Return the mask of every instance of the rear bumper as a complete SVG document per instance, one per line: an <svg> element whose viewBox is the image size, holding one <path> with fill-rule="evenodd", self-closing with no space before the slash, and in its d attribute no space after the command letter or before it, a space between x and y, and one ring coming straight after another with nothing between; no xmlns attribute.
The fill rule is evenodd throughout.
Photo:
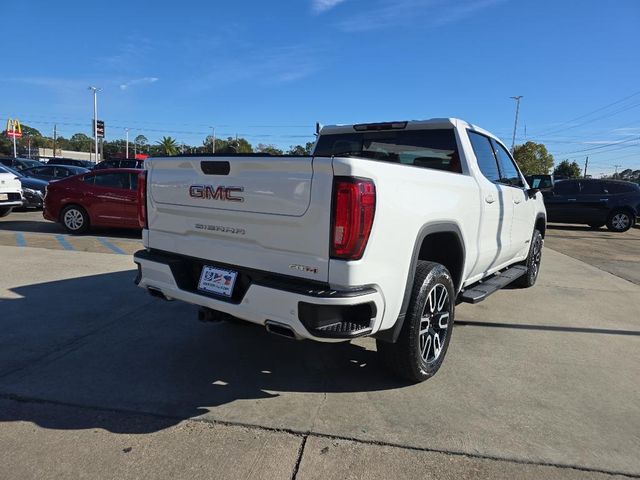
<svg viewBox="0 0 640 480"><path fill-rule="evenodd" d="M197 291L197 276L202 264L213 262L168 253L143 250L133 256L138 268L136 283L142 288L162 293L167 299L176 299L228 314L253 323L264 325L269 322L289 327L297 338L328 342L346 340L375 333L380 325L384 311L384 299L378 288L373 286L359 287L343 290L337 290L291 277L275 276L266 272L248 271L240 267L225 265L221 266L239 271L237 292L229 299Z"/></svg>

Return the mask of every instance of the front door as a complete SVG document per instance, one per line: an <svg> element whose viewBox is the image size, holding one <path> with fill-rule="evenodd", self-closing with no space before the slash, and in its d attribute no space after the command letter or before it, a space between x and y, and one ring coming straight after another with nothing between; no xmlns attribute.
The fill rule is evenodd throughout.
<svg viewBox="0 0 640 480"><path fill-rule="evenodd" d="M509 260L517 257L521 257L527 254L529 249L535 223L535 215L536 211L535 202L535 198L530 198L526 190L526 186L522 176L517 167L513 159L505 147L498 142L492 139L492 144L499 162L501 183L506 186L513 210L510 238Z"/></svg>

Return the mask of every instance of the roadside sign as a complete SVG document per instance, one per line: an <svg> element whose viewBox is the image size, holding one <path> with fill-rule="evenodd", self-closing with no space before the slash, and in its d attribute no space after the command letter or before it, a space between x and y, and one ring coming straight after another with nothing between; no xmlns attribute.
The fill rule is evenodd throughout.
<svg viewBox="0 0 640 480"><path fill-rule="evenodd" d="M100 120L97 120L96 125L97 123L97 137L102 138L104 138L105 134L105 130L104 121Z"/></svg>
<svg viewBox="0 0 640 480"><path fill-rule="evenodd" d="M22 137L22 127L18 119L7 119L6 132L7 136L11 137L18 138Z"/></svg>

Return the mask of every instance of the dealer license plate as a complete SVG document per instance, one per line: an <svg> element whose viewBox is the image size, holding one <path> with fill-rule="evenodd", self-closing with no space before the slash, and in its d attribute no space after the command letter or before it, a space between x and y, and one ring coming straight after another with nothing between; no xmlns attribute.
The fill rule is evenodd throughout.
<svg viewBox="0 0 640 480"><path fill-rule="evenodd" d="M4 193L0 193L0 201L4 200L8 200L8 194Z"/></svg>
<svg viewBox="0 0 640 480"><path fill-rule="evenodd" d="M207 292L230 297L232 296L233 290L237 275L237 272L206 265L204 265L202 270L198 285L198 289Z"/></svg>

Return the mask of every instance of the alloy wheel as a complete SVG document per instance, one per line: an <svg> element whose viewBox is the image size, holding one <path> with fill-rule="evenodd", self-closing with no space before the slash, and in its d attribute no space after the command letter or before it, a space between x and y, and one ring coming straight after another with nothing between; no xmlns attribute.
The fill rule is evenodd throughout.
<svg viewBox="0 0 640 480"><path fill-rule="evenodd" d="M542 243L538 237L533 245L532 260L531 270L532 280L536 279L539 272L539 268L541 263L542 249Z"/></svg>
<svg viewBox="0 0 640 480"><path fill-rule="evenodd" d="M630 221L629 216L625 213L618 213L612 217L611 223L615 230L624 230L628 228Z"/></svg>
<svg viewBox="0 0 640 480"><path fill-rule="evenodd" d="M428 295L422 315L420 323L419 340L420 354L423 361L430 363L437 361L442 353L448 331L450 314L450 301L447 289L443 284L438 283L432 287Z"/></svg>
<svg viewBox="0 0 640 480"><path fill-rule="evenodd" d="M69 209L64 215L64 221L65 225L71 230L76 230L81 229L84 223L84 219L83 214L79 211L75 209Z"/></svg>

